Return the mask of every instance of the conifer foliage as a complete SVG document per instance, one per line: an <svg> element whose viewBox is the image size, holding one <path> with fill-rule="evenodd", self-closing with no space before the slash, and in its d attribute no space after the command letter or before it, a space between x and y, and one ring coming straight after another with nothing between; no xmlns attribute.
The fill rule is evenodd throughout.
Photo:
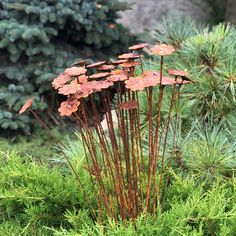
<svg viewBox="0 0 236 236"><path fill-rule="evenodd" d="M0 70L0 77L1 81L0 90L0 129L7 129L16 130L20 129L29 130L30 124L30 118L28 113L18 116L17 112L24 103L33 95L34 98L33 109L43 110L49 105L53 107L53 100L50 91L50 81L67 66L72 64L74 60L83 57L97 57L101 58L103 54L110 52L109 48L112 44L113 53L117 53L120 49L126 45L128 39L127 32L121 25L114 23L117 16L117 11L126 9L127 5L116 0L104 1L106 0L47 0L43 1L37 0L5 0L0 2L0 57L1 61ZM50 105L47 101L51 101Z"/></svg>

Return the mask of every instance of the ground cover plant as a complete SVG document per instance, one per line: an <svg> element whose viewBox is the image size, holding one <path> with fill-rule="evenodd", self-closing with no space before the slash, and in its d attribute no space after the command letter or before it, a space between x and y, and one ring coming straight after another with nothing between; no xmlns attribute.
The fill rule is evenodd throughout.
<svg viewBox="0 0 236 236"><path fill-rule="evenodd" d="M235 192L236 182L234 177L226 180L219 176L215 181L210 184L202 182L196 182L195 178L189 175L184 178L177 174L171 171L171 182L169 187L164 211L157 207L158 215L141 214L138 218L133 221L126 221L125 223L120 220L115 221L111 219L102 224L96 221L93 216L93 212L89 211L91 203L96 210L96 195L92 190L90 183L90 177L83 170L83 164L85 161L85 156L81 154L81 149L77 149L77 155L67 152L68 157L80 175L80 178L87 193L86 198L83 194L75 176L68 172L64 172L63 176L58 168L50 169L45 165L41 166L36 163L31 159L26 157L21 158L14 153L0 154L1 162L0 187L0 207L1 211L0 216L0 234L5 235L98 235L190 235L234 235L235 229L236 212L235 205L236 197ZM71 145L75 145L74 140ZM75 142L78 144L79 140Z"/></svg>

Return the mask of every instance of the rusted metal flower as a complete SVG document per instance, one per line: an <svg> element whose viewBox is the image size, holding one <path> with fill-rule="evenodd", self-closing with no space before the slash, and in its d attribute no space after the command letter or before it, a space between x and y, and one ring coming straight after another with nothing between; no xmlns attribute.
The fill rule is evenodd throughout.
<svg viewBox="0 0 236 236"><path fill-rule="evenodd" d="M78 99L88 97L92 92L93 94L93 89L90 83L92 82L92 81L90 82L86 82L88 83L81 84L80 88L76 91L76 93L72 95L73 98Z"/></svg>
<svg viewBox="0 0 236 236"><path fill-rule="evenodd" d="M170 55L175 51L175 48L171 45L162 44L158 44L153 47L151 49L152 54L155 55L163 56Z"/></svg>
<svg viewBox="0 0 236 236"><path fill-rule="evenodd" d="M138 102L135 100L129 100L131 101L124 102L119 104L119 108L122 109L127 110L136 109L138 106Z"/></svg>
<svg viewBox="0 0 236 236"><path fill-rule="evenodd" d="M77 61L72 64L74 66L78 66L76 65L81 66L85 66L87 64L88 60L87 59L83 60Z"/></svg>
<svg viewBox="0 0 236 236"><path fill-rule="evenodd" d="M109 81L105 80L107 81L91 81L89 82L91 87L94 92L99 92L103 89L106 89L113 85L113 82Z"/></svg>
<svg viewBox="0 0 236 236"><path fill-rule="evenodd" d="M141 62L137 61L131 61L129 62L124 63L119 65L124 68L128 68L135 67L141 64Z"/></svg>
<svg viewBox="0 0 236 236"><path fill-rule="evenodd" d="M77 76L79 77L77 78L79 82L79 83L83 84L87 82L88 80L88 76L84 75L79 75L81 76Z"/></svg>
<svg viewBox="0 0 236 236"><path fill-rule="evenodd" d="M58 93L61 94L66 95L75 94L80 87L80 85L76 83L78 82L75 80L73 81L69 84L67 84L60 88L59 89Z"/></svg>
<svg viewBox="0 0 236 236"><path fill-rule="evenodd" d="M116 24L112 23L110 23L109 26L110 29L114 29L118 26Z"/></svg>
<svg viewBox="0 0 236 236"><path fill-rule="evenodd" d="M22 114L23 113L28 109L30 108L32 104L34 99L33 98L32 96L31 98L27 100L25 104L23 105L18 114Z"/></svg>
<svg viewBox="0 0 236 236"><path fill-rule="evenodd" d="M129 47L128 49L131 50L137 50L137 51L142 49L148 45L147 43L139 43L141 44L137 44Z"/></svg>
<svg viewBox="0 0 236 236"><path fill-rule="evenodd" d="M61 74L56 78L53 80L52 85L55 89L57 89L61 87L71 80L71 77L67 74L63 74L65 73Z"/></svg>
<svg viewBox="0 0 236 236"><path fill-rule="evenodd" d="M122 70L116 70L111 72L111 77L110 75L107 79L107 81L117 82L118 81L123 81L128 79L128 75L127 72L126 72Z"/></svg>
<svg viewBox="0 0 236 236"><path fill-rule="evenodd" d="M88 77L91 79L95 79L104 78L110 75L110 73L109 72L106 72L102 73L97 73L90 76Z"/></svg>
<svg viewBox="0 0 236 236"><path fill-rule="evenodd" d="M188 75L189 74L185 71L181 70L170 70L172 69L168 70L168 74L174 76L180 76L183 77L181 76L187 77Z"/></svg>
<svg viewBox="0 0 236 236"><path fill-rule="evenodd" d="M177 84L177 81L174 79L176 78L168 77L163 76L162 79L162 83L160 84L165 85L172 85Z"/></svg>
<svg viewBox="0 0 236 236"><path fill-rule="evenodd" d="M192 82L189 80L185 80L181 78L179 78L176 80L176 84L182 84L180 85L184 84L188 84Z"/></svg>
<svg viewBox="0 0 236 236"><path fill-rule="evenodd" d="M131 53L124 53L126 54L119 55L118 58L121 59L135 59L140 57L139 54Z"/></svg>
<svg viewBox="0 0 236 236"><path fill-rule="evenodd" d="M144 83L143 82L143 78L141 77L130 77L129 79L125 81L125 86L126 88L131 90L132 91L141 91L145 89Z"/></svg>
<svg viewBox="0 0 236 236"><path fill-rule="evenodd" d="M110 75L113 76L120 75L124 75L122 74L128 75L128 73L126 71L122 70L113 70Z"/></svg>
<svg viewBox="0 0 236 236"><path fill-rule="evenodd" d="M109 81L97 81L93 80L95 81L89 81L83 84L80 84L80 86L76 91L75 93L71 95L72 98L77 99L83 98L87 97L94 92L99 92L103 89L106 89L113 85L113 82Z"/></svg>
<svg viewBox="0 0 236 236"><path fill-rule="evenodd" d="M98 66L97 70L104 71L109 71L114 69L116 67L113 65L103 65L99 67Z"/></svg>
<svg viewBox="0 0 236 236"><path fill-rule="evenodd" d="M112 64L117 65L128 62L130 60L124 59L120 59L122 60L119 60L111 62Z"/></svg>
<svg viewBox="0 0 236 236"><path fill-rule="evenodd" d="M74 99L69 99L61 103L60 108L58 110L61 116L70 116L72 113L77 111L78 109L79 104L80 106L80 102L78 100Z"/></svg>
<svg viewBox="0 0 236 236"><path fill-rule="evenodd" d="M191 82L191 79L189 79L188 74L186 71L180 70L168 70L168 72L169 74L174 76L177 77L181 77L181 79L177 79L179 85L180 84L187 84Z"/></svg>
<svg viewBox="0 0 236 236"><path fill-rule="evenodd" d="M145 71L141 77L142 77L144 86L146 87L150 87L151 85L151 87L155 86L160 83L160 72L156 71Z"/></svg>
<svg viewBox="0 0 236 236"><path fill-rule="evenodd" d="M69 75L70 76L79 76L77 75L85 74L87 71L85 67L74 67L76 66L68 68L64 71L64 73Z"/></svg>
<svg viewBox="0 0 236 236"><path fill-rule="evenodd" d="M160 83L160 72L156 71L146 71L139 77L132 77L125 81L126 87L127 88L133 91L141 91L145 89L146 88L155 86Z"/></svg>
<svg viewBox="0 0 236 236"><path fill-rule="evenodd" d="M100 61L95 63L94 63L87 66L87 68L95 68L99 67L107 62L105 61Z"/></svg>

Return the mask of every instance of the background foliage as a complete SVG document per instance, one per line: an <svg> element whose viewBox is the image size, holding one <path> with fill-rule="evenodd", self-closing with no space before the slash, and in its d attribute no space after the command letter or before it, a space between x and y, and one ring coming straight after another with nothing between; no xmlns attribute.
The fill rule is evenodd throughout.
<svg viewBox="0 0 236 236"><path fill-rule="evenodd" d="M55 99L49 82L60 72L66 67L72 64L75 59L88 57L93 58L100 58L120 52L124 46L127 46L128 38L127 31L120 25L115 23L117 16L117 11L126 9L126 4L115 0L108 1L100 0L91 1L89 0L72 0L68 1L62 0L57 1L49 0L44 1L36 0L20 0L16 2L15 0L6 0L0 2L0 57L1 61L0 70L0 77L1 81L0 90L0 128L11 130L23 129L29 131L30 117L27 113L21 116L15 114L30 96L34 96L35 100L32 108L43 111L47 106L50 115L55 105ZM44 113L44 120L48 114ZM110 48L112 45L112 53Z"/></svg>

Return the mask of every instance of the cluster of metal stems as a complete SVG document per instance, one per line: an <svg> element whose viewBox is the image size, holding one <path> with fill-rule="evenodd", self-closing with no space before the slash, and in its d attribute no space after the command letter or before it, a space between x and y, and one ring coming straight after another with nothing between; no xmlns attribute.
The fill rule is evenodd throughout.
<svg viewBox="0 0 236 236"><path fill-rule="evenodd" d="M170 45L159 44L154 47L152 52L160 57L160 72L143 72L140 50L146 45L139 44L129 48L139 55L139 57L130 55L126 62L122 61L128 65L122 67L122 72L111 74L115 70L108 66L109 73L102 80L106 79L113 82L110 87L91 93L85 98L80 98L78 110L72 114L78 122L78 126L82 139L86 157L86 168L89 174L94 187L94 192L97 196L98 213L101 219L108 217L117 219L121 216L121 220L134 219L143 212L152 213L157 213L157 207L162 208L164 207L170 176L170 168L176 141L176 132L178 121L178 108L179 104L181 87L189 82L185 71L170 70L169 74L173 76L172 78L163 76L163 60L164 56L169 55L175 50ZM148 102L148 155L144 152L143 141L144 137L141 129L139 97L141 92L146 94ZM165 120L161 119L161 110L166 89L166 87L172 87L172 92L168 115ZM103 108L105 111L105 118L107 125L106 129L102 126L101 122L98 103L96 101L96 93L99 93ZM169 136L170 125L173 120L174 127L170 156L167 163L165 158ZM112 108L111 86L114 90L118 99L118 104L115 110L117 118L115 123ZM137 80L139 84L132 85L135 81L135 69L138 64L133 62L141 62L142 75ZM155 86L159 87L158 101L154 101L153 96ZM153 115L153 109L154 103L157 103L157 113ZM93 125L88 121L93 120ZM120 67L117 61L116 66ZM96 68L96 65L89 68ZM68 95L70 100L72 95ZM175 105L177 108L173 109Z"/></svg>

